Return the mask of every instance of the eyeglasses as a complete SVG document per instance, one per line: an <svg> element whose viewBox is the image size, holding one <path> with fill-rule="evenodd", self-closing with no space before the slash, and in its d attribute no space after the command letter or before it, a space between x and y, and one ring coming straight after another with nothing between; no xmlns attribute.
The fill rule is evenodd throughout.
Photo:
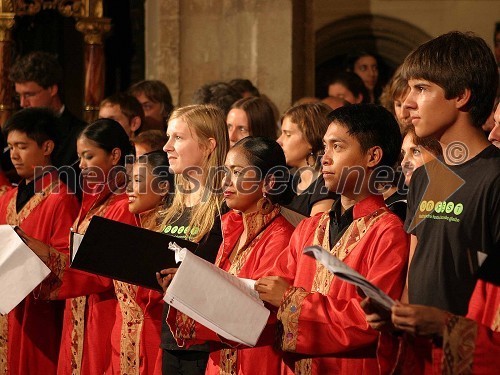
<svg viewBox="0 0 500 375"><path fill-rule="evenodd" d="M15 96L16 101L17 99L19 102L21 98L25 100L35 97L43 91L43 89L42 89L35 92L28 92L19 94L18 92Z"/></svg>

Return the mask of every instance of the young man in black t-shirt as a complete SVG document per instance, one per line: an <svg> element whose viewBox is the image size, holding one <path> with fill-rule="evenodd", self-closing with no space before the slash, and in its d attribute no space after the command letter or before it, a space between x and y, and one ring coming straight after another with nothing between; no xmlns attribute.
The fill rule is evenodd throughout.
<svg viewBox="0 0 500 375"><path fill-rule="evenodd" d="M478 266L478 251L491 254L500 251L500 150L488 142L481 127L491 113L498 84L498 73L493 55L484 40L469 33L450 32L423 44L408 56L402 66L402 77L408 80L410 92L403 105L409 110L417 137L435 137L443 145L443 158L436 159L417 169L413 174L408 195L408 210L405 227L411 235L410 258L406 297L402 301L413 304L393 307L392 312L392 321L395 327L414 333L430 332L433 324L444 326L448 315L442 314L436 319L437 308L459 315L466 315L469 300L476 282L475 272ZM373 311L374 306L365 300L363 304L369 322L373 328L381 328L388 321Z"/></svg>
<svg viewBox="0 0 500 375"><path fill-rule="evenodd" d="M491 112L498 83L498 75L493 55L483 39L468 34L453 32L441 36L421 46L406 58L401 72L409 82L410 92L404 104L409 111L416 133L420 137L433 136L441 142L444 150L443 160L437 159L416 170L413 175L408 198L408 212L405 227L412 236L410 253L412 257L408 275L408 295L410 303L433 306L461 315L466 314L469 299L475 284L474 272L477 267L477 251L491 252L500 250L500 151L488 142L481 128Z"/></svg>

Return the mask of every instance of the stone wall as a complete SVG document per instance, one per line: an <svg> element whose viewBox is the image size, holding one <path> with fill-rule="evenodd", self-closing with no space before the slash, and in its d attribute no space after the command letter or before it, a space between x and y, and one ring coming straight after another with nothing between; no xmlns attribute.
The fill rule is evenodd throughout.
<svg viewBox="0 0 500 375"><path fill-rule="evenodd" d="M351 16L369 14L394 19L413 25L427 35L436 36L451 30L472 30L484 38L491 46L494 23L500 21L500 0L297 0L146 0L146 79L162 79L171 89L176 104L183 105L191 103L192 94L198 87L207 82L237 78L248 78L283 111L297 98L312 94L314 90L315 32L335 22Z"/></svg>

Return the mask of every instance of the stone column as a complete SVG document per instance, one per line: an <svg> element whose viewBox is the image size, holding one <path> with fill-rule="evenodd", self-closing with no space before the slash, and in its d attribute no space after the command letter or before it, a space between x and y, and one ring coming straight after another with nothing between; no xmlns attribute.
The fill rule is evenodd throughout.
<svg viewBox="0 0 500 375"><path fill-rule="evenodd" d="M8 76L11 67L12 45L13 43L11 35L11 31L15 23L14 19L15 13L0 13L0 126L2 126L12 113L13 109L13 102L12 98L13 94L13 84L9 81Z"/></svg>
<svg viewBox="0 0 500 375"><path fill-rule="evenodd" d="M84 120L89 123L93 121L97 118L99 109L99 103L103 100L105 83L105 60L104 55L103 36L111 29L110 20L111 19L88 17L79 19L76 25L76 29L84 34L84 67L85 71L84 102Z"/></svg>

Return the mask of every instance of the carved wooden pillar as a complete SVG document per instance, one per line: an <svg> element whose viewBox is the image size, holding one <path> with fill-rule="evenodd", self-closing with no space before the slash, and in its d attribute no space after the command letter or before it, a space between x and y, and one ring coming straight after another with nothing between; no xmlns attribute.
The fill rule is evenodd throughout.
<svg viewBox="0 0 500 375"><path fill-rule="evenodd" d="M105 60L104 55L103 36L111 29L110 20L111 19L88 17L79 19L76 25L77 30L84 34L84 40L85 44L84 49L84 76L85 80L84 93L84 120L90 123L97 118L99 109L99 103L103 100L105 83Z"/></svg>
<svg viewBox="0 0 500 375"><path fill-rule="evenodd" d="M13 86L8 77L11 65L12 47L13 42L11 35L11 31L15 23L14 19L15 13L0 13L0 125L1 127L10 116L13 110L13 102L12 98L13 92Z"/></svg>

